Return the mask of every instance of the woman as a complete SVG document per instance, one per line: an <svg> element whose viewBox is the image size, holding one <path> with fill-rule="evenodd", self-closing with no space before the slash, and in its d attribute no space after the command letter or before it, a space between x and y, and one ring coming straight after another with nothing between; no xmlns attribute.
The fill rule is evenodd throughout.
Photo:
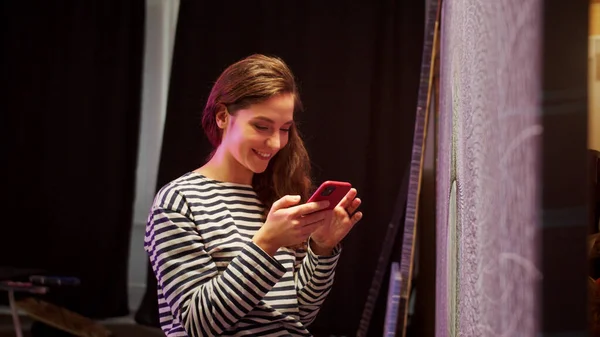
<svg viewBox="0 0 600 337"><path fill-rule="evenodd" d="M163 187L156 196L147 224L145 247L157 279L161 328L169 336L213 336L226 335L281 336L286 335L311 336L306 326L313 321L331 288L340 251L339 243L363 215L355 210L361 205L353 188L333 211L324 210L328 203L305 203L312 189L309 157L294 123L294 114L302 108L293 75L281 59L260 55L252 55L228 67L214 84L202 116L202 126L214 149L208 162L201 167L180 177Z"/></svg>

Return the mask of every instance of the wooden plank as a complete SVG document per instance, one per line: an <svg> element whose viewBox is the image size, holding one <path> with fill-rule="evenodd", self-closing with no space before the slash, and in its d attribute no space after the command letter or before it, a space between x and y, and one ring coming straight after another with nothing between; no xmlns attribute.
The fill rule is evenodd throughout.
<svg viewBox="0 0 600 337"><path fill-rule="evenodd" d="M434 79L435 65L439 34L439 25L442 0L430 2L427 9L427 15L421 72L421 81L417 106L413 144L413 150L411 159L409 185L402 248L400 270L402 277L402 283L400 295L399 322L399 335L405 337L408 317L408 310L414 263L415 241L417 229L420 193L422 178L424 150L427 134L427 129Z"/></svg>
<svg viewBox="0 0 600 337"><path fill-rule="evenodd" d="M32 298L27 298L16 302L17 307L31 317L44 323L76 336L85 337L104 337L113 336L112 332L105 327L88 318L58 306L46 302Z"/></svg>

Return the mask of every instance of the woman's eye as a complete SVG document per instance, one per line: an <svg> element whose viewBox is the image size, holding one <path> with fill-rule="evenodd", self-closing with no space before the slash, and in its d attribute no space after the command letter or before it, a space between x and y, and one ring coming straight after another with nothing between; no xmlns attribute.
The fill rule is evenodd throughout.
<svg viewBox="0 0 600 337"><path fill-rule="evenodd" d="M289 127L288 129L279 129L284 132L289 132L290 131Z"/></svg>
<svg viewBox="0 0 600 337"><path fill-rule="evenodd" d="M255 125L255 128L259 130L264 130L262 131L267 130L268 130L268 127L259 125Z"/></svg>

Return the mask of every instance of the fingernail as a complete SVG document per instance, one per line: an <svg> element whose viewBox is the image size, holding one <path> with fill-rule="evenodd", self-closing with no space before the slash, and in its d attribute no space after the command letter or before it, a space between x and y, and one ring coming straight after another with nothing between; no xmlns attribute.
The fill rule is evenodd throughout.
<svg viewBox="0 0 600 337"><path fill-rule="evenodd" d="M326 207L329 206L330 202L328 200L324 200L320 202L320 206L322 207Z"/></svg>

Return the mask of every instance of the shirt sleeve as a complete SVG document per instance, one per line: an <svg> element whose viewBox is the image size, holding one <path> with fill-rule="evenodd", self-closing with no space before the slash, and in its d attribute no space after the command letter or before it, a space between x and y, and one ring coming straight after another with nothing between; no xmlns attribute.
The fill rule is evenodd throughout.
<svg viewBox="0 0 600 337"><path fill-rule="evenodd" d="M251 242L244 246L238 256L233 259L222 274L218 274L216 265L205 249L203 240L196 229L189 209L183 197L175 192L161 202L155 202L148 220L145 242L145 247L159 286L174 318L178 318L189 337L219 335L234 325L257 305L285 273L285 268L256 245Z"/></svg>
<svg viewBox="0 0 600 337"><path fill-rule="evenodd" d="M304 324L308 325L313 322L317 315L322 304L325 300L329 293L333 284L336 266L341 252L341 244L335 247L331 256L320 256L315 254L310 247L310 242L308 242L305 248L296 250L296 267L295 280L298 297L300 321Z"/></svg>

